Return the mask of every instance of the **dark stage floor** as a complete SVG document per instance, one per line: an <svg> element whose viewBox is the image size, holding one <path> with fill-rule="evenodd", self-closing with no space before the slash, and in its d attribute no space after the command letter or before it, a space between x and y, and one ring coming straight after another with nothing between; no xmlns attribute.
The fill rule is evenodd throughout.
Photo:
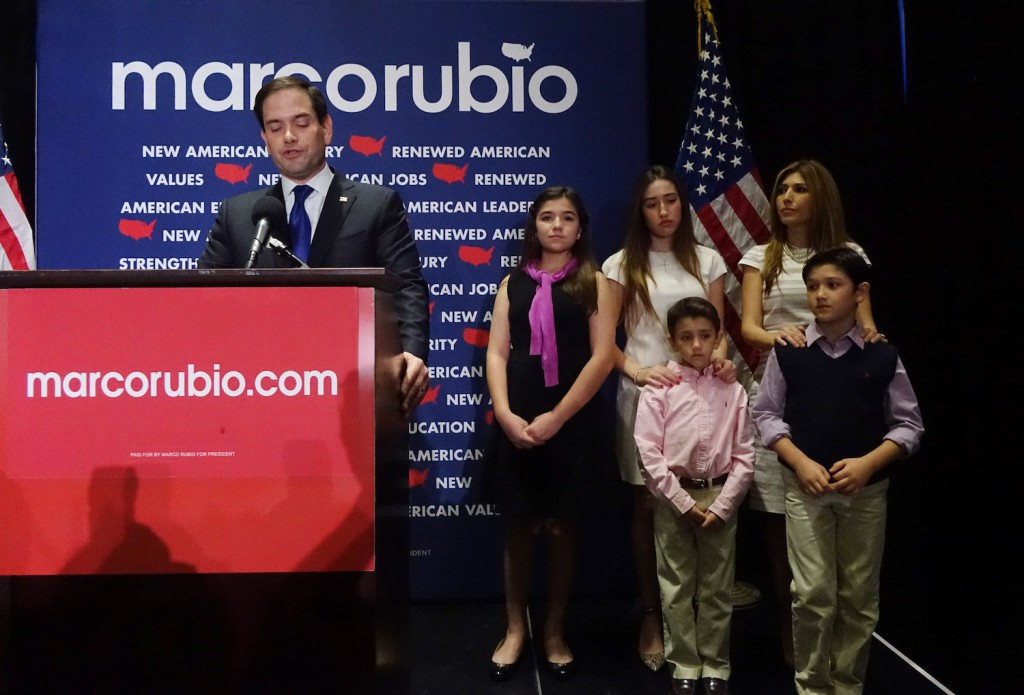
<svg viewBox="0 0 1024 695"><path fill-rule="evenodd" d="M625 541L601 532L602 549L584 542L566 633L578 666L573 681L555 682L535 644L525 655L513 680L498 684L488 679L489 659L506 626L500 599L397 602L388 616L372 609L361 577L338 574L232 576L228 575L0 578L0 693L86 693L247 695L251 693L385 695L540 695L574 693L585 695L667 695L670 685L669 667L656 674L645 669L635 652L640 611L629 587L609 593L606 586L628 584L629 564ZM883 603L879 632L892 646L873 641L865 695L1010 695L1013 661L1020 651L1013 606L1002 601L1009 593L993 582L967 604L945 573L920 574L921 557L902 551L887 558L890 575L883 578ZM778 636L778 609L769 588L767 566L753 522L740 534L736 576L763 590L761 604L734 612L732 631L732 695L793 695L792 674L784 664ZM894 526L900 547L913 547L902 535L921 533L903 520ZM539 631L544 607L540 598L531 604L531 624ZM374 624L382 639L378 647L374 669Z"/></svg>
<svg viewBox="0 0 1024 695"><path fill-rule="evenodd" d="M555 681L543 666L544 657L535 643L533 652L526 655L513 679L504 683L492 683L486 671L492 650L503 634L505 625L501 605L496 603L419 605L412 607L410 693L417 695L472 695L494 693L510 695L578 693L588 695L667 695L671 676L667 666L658 673L648 672L636 655L636 634L640 613L635 603L619 600L583 600L573 604L567 636L579 666L572 681ZM733 674L729 690L735 695L793 695L792 674L781 659L774 605L766 599L759 606L735 612L732 633ZM879 642L873 643L865 692L869 695L936 695L952 692L936 685ZM540 615L535 608L531 615L533 625L539 629Z"/></svg>
<svg viewBox="0 0 1024 695"><path fill-rule="evenodd" d="M633 599L580 597L571 604L567 636L579 668L573 681L555 682L533 644L512 680L499 684L490 682L487 671L490 656L505 628L503 609L499 601L415 603L392 624L406 654L373 675L373 627L352 613L352 604L336 600L341 584L309 577L290 579L281 587L289 598L250 621L262 624L245 646L244 659L231 659L232 625L194 582L178 582L169 593L166 581L102 582L104 601L80 601L74 609L35 612L16 599L16 610L4 617L0 654L0 693L208 693L215 694L282 693L456 695L505 694L664 695L669 692L669 667L655 674L644 668L634 650L640 612ZM759 606L736 611L732 623L733 695L789 695L795 692L779 646L776 607L767 595ZM937 695L955 692L936 683L878 640L872 646L866 693L870 695ZM1011 691L984 686L983 679L973 678L956 695L1002 695ZM543 607L538 601L531 608L531 623L539 629ZM922 643L894 645L912 656ZM978 660L964 653L965 665ZM252 584L236 583L232 586L252 589ZM346 666L345 659L368 668Z"/></svg>

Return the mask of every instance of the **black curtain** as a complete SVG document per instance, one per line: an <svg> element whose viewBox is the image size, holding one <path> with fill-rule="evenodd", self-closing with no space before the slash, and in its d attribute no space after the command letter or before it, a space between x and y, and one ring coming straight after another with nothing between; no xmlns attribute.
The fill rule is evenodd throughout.
<svg viewBox="0 0 1024 695"><path fill-rule="evenodd" d="M1014 511L1019 406L1014 405L1022 384L1014 326L1019 293L1013 285L1022 248L1017 199L1020 108L1019 37L1011 34L1016 24L997 7L976 4L966 14L960 6L920 0L905 0L905 45L898 0L812 3L801 0L717 0L714 9L728 71L755 158L768 187L782 164L808 156L825 162L839 182L852 232L875 263L872 297L878 325L899 348L918 393L928 430L922 451L893 482L880 633L927 656L925 666L953 687L968 685L976 664L987 664L986 677L1011 662L1012 626L1021 622L1021 602L1014 597L1020 581L1011 561L1019 523ZM696 20L691 2L650 0L647 5L650 161L673 165L692 94L696 67ZM0 114L30 219L34 221L35 53L36 0L4 0L0 14Z"/></svg>

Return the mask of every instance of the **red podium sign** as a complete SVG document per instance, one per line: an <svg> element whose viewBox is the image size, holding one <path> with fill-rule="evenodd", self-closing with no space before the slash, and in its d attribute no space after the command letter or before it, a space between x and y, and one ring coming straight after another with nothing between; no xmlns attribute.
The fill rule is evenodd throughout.
<svg viewBox="0 0 1024 695"><path fill-rule="evenodd" d="M0 575L25 575L195 571L209 573L372 570L374 566L374 289L367 287L106 287L19 289L0 292L0 511Z"/></svg>

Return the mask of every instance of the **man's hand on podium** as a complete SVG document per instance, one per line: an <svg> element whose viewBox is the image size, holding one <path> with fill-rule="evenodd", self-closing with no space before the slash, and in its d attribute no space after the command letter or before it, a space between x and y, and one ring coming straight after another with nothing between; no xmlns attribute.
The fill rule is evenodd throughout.
<svg viewBox="0 0 1024 695"><path fill-rule="evenodd" d="M404 374L400 386L400 396L403 416L407 418L426 393L429 380L429 374L423 359L405 351L402 355L405 362Z"/></svg>

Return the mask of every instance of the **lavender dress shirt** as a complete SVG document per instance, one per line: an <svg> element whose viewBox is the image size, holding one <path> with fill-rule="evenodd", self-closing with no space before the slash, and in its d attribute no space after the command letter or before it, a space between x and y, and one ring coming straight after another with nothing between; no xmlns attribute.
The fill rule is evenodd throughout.
<svg viewBox="0 0 1024 695"><path fill-rule="evenodd" d="M907 456L914 453L919 447L924 428L918 402L902 361L898 357L895 372L888 387L884 407L885 416L889 429L884 438L892 441L901 447ZM766 448L782 437L790 437L790 428L782 418L786 401L786 383L778 364L776 354L772 350L760 384L758 397L752 408L752 418ZM815 321L806 328L807 349L819 349L832 358L837 359L851 349L863 349L864 345L860 326L856 325L833 344L818 329Z"/></svg>

